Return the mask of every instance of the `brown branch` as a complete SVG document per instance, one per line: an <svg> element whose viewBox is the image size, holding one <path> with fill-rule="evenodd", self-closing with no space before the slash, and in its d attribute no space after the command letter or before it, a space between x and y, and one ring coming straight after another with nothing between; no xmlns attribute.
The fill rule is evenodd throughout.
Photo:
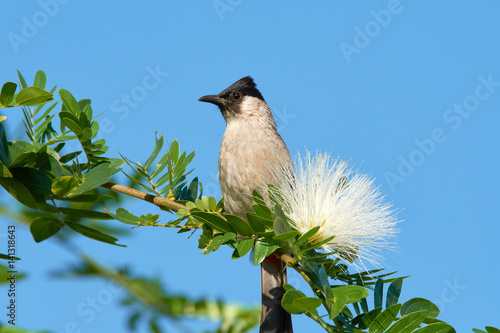
<svg viewBox="0 0 500 333"><path fill-rule="evenodd" d="M151 203L159 207L174 211L177 211L181 209L189 210L189 208L172 200L166 199L162 197L158 196L151 195L141 191L125 186L109 182L100 186L112 190L116 192L128 195Z"/></svg>

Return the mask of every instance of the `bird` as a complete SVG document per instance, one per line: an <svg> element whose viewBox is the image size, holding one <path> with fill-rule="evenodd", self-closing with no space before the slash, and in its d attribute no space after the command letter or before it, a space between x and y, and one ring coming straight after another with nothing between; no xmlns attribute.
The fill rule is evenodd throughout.
<svg viewBox="0 0 500 333"><path fill-rule="evenodd" d="M237 81L217 95L207 95L199 98L199 101L215 104L219 108L226 123L226 127L221 144L219 156L219 180L224 203L224 212L238 216L246 221L246 213L253 211L254 200L252 194L254 189L260 190L261 195L267 193L267 184L273 184L275 176L271 169L278 167L291 167L292 163L287 146L278 132L276 122L268 105L256 85L252 77L246 76ZM283 284L287 282L286 268L283 262L274 255L270 255L261 264L262 310L260 328L260 333L293 333L291 315L281 307L281 301L284 293Z"/></svg>

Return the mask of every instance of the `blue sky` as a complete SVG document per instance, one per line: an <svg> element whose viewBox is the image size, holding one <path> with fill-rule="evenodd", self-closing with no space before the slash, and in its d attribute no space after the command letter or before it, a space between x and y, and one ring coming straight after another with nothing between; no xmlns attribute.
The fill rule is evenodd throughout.
<svg viewBox="0 0 500 333"><path fill-rule="evenodd" d="M281 134L293 155L306 149L328 151L373 176L388 200L401 210L398 252L385 253L387 268L412 277L404 281L402 300L421 296L437 302L442 311L440 318L452 324L460 333L489 325L500 327L500 306L493 299L500 291L495 279L500 273L497 263L500 250L498 201L499 175L500 47L498 41L500 2L490 1L437 2L401 0L360 2L335 1L293 2L233 0L207 1L123 1L119 2L45 0L4 4L0 16L0 77L2 82L17 81L16 68L31 81L38 68L47 72L48 85L66 89L79 98L91 98L95 114L105 111L102 128L112 156L118 156L117 151L134 160L144 161L153 147L154 132L163 133L168 140L177 139L184 150L198 150L193 164L208 194L221 197L216 177L218 152L225 124L217 108L197 101L201 95L217 93L242 76L251 75L274 112ZM118 248L80 237L76 244L108 266L132 265L137 274L162 277L167 290L195 297L207 296L245 304L259 304L259 270L244 259L231 262L229 249L203 257L197 248L197 236L190 239L171 230L139 228L120 241L129 247ZM126 316L118 305L119 293L89 321L75 312L79 305L108 287L107 282L96 280L67 281L51 278L48 273L75 262L75 258L50 240L36 245L27 229L18 229L20 268L30 272L30 276L19 284L18 325L28 328L65 332L65 324L74 321L82 332L125 331ZM22 138L19 108L3 111L11 138ZM320 327L307 318L293 316L297 332L321 332ZM123 206L135 213L160 212L149 205L128 201ZM2 217L0 246L6 247L7 222ZM11 204L5 191L0 189L0 201ZM291 281L301 285L297 277L290 274Z"/></svg>

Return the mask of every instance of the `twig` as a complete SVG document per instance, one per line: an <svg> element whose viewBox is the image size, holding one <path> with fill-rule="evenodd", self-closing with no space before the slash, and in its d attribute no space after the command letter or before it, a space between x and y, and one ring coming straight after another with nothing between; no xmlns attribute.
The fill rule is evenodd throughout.
<svg viewBox="0 0 500 333"><path fill-rule="evenodd" d="M308 311L306 311L305 314L309 317L315 321L321 326L328 332L335 332L334 329L336 329L324 321L321 317L314 314Z"/></svg>
<svg viewBox="0 0 500 333"><path fill-rule="evenodd" d="M126 186L120 185L109 182L100 186L112 190L116 192L124 194L152 203L157 206L161 208L165 208L169 210L176 211L181 210L179 209L189 210L189 208L172 200L166 199L162 197L149 194Z"/></svg>

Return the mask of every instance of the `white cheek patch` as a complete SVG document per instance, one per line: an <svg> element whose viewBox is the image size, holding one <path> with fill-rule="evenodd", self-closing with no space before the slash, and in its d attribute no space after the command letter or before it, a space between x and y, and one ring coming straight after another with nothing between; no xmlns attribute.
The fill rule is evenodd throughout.
<svg viewBox="0 0 500 333"><path fill-rule="evenodd" d="M245 116L252 116L257 115L259 114L259 110L260 106L265 108L265 103L261 100L258 98L251 96L245 96L240 105L240 113Z"/></svg>

